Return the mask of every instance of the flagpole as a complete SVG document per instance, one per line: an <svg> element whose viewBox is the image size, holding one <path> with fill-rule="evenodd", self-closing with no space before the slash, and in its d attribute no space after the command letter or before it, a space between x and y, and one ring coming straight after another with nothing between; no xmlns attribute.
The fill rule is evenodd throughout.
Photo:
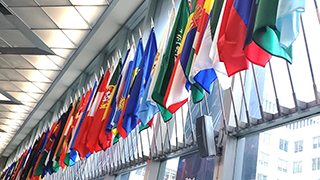
<svg viewBox="0 0 320 180"><path fill-rule="evenodd" d="M139 153L138 149L139 151L138 147L139 143L138 141L140 136L141 150L142 158L143 160L144 154L143 149L143 145L142 140L141 133L138 133L137 128L139 128L139 126L137 126L135 127L136 139L137 148L138 156L138 162L141 162L139 160L140 158Z"/></svg>
<svg viewBox="0 0 320 180"><path fill-rule="evenodd" d="M143 144L141 132L139 134L141 146L142 157L142 161L144 159L144 155ZM136 133L139 133L137 131L136 129ZM139 123L140 125L141 127L141 123ZM138 127L139 129L139 126Z"/></svg>
<svg viewBox="0 0 320 180"><path fill-rule="evenodd" d="M230 93L231 101L234 113L235 122L236 126L236 129L239 129L238 121L238 117L237 116L235 104L233 94L232 87L231 85L229 89Z"/></svg>
<svg viewBox="0 0 320 180"><path fill-rule="evenodd" d="M120 170L122 165L122 156L121 149L120 138L118 142L117 145L118 143L117 148L119 156L117 157L119 157L118 166L118 170Z"/></svg>
<svg viewBox="0 0 320 180"><path fill-rule="evenodd" d="M313 88L315 97L316 103L319 104L319 99L318 95L317 88L315 81L312 65L311 61L310 54L307 42L305 30L301 14L300 16L300 19L303 32L304 39L306 50L307 53L309 66L312 79L313 84Z"/></svg>
<svg viewBox="0 0 320 180"><path fill-rule="evenodd" d="M160 116L161 116L158 112L158 118L160 125L159 123L160 127L160 131L161 135L160 133L161 144L162 154L164 154L164 143L163 138L162 134L163 136L162 129L162 120Z"/></svg>
<svg viewBox="0 0 320 180"><path fill-rule="evenodd" d="M171 145L171 139L170 141L171 137L169 131L169 126L168 122L164 123L166 124L166 130L168 137L169 153L170 152L172 152Z"/></svg>
<svg viewBox="0 0 320 180"><path fill-rule="evenodd" d="M157 136L156 129L159 130L159 128L154 127L153 130L153 138L152 139L154 140L155 148L155 152L156 156L155 157L159 156L158 155L157 142ZM155 122L160 123L162 122L159 121L154 121L154 123L155 125ZM158 117L157 115L157 119L160 119ZM157 123L158 127L159 127L159 126Z"/></svg>
<svg viewBox="0 0 320 180"><path fill-rule="evenodd" d="M178 142L179 144L178 137L178 132L177 121L177 117L175 112L174 115L174 119L175 127L176 141L176 152L178 149Z"/></svg>
<svg viewBox="0 0 320 180"><path fill-rule="evenodd" d="M298 111L298 105L296 96L293 84L291 73L288 63L289 62L286 62L287 70L289 77L291 87L292 91L293 98L295 106L295 110Z"/></svg>
<svg viewBox="0 0 320 180"><path fill-rule="evenodd" d="M183 109L183 105L181 108L182 125L183 135L183 147L186 147L186 140L185 125L184 118Z"/></svg>
<svg viewBox="0 0 320 180"><path fill-rule="evenodd" d="M112 143L111 142L111 147L109 148L111 152L111 159L113 166L112 171L116 170L115 169L114 155L113 151L113 147L114 147Z"/></svg>
<svg viewBox="0 0 320 180"><path fill-rule="evenodd" d="M257 80L255 71L254 67L255 66L251 63L253 75L254 76L254 80L257 94L259 106L261 116L261 120L264 121L264 117L262 105L261 100L259 89Z"/></svg>
<svg viewBox="0 0 320 180"><path fill-rule="evenodd" d="M126 167L127 162L126 151L125 144L125 140L122 138L121 137L122 141L123 148L124 154L124 158L125 162L124 163L124 167ZM130 160L129 161L130 163Z"/></svg>
<svg viewBox="0 0 320 180"><path fill-rule="evenodd" d="M195 135L193 125L192 115L191 110L190 100L188 100L187 105L188 103L188 107L189 119L191 131L192 140L192 144L196 143L195 142L195 138L196 140Z"/></svg>
<svg viewBox="0 0 320 180"><path fill-rule="evenodd" d="M201 102L200 100L199 105L200 116L203 116L202 107Z"/></svg>
<svg viewBox="0 0 320 180"><path fill-rule="evenodd" d="M223 101L222 94L220 86L219 80L217 77L218 88L219 92L219 96L221 105L222 114L224 129L225 134L227 134L227 126L224 107Z"/></svg>
<svg viewBox="0 0 320 180"><path fill-rule="evenodd" d="M127 143L128 151L128 156L130 165L132 165L132 162L130 152L130 148L129 141L128 137L126 138L125 139Z"/></svg>
<svg viewBox="0 0 320 180"><path fill-rule="evenodd" d="M278 97L275 84L274 77L271 64L271 61L269 61L269 65L271 78L273 86L274 92L275 95L277 108L279 117L281 116L281 111Z"/></svg>
<svg viewBox="0 0 320 180"><path fill-rule="evenodd" d="M248 107L246 98L244 86L242 77L241 73L242 72L238 73L240 78L240 80L242 91L243 97L245 108L247 120L247 126L251 126L251 123L249 115Z"/></svg>
<svg viewBox="0 0 320 180"><path fill-rule="evenodd" d="M136 163L136 159L135 156L134 149L133 136L131 132L128 136L130 136L130 137L132 148L133 161L133 165L137 164ZM138 149L137 148L137 150L138 150Z"/></svg>
<svg viewBox="0 0 320 180"><path fill-rule="evenodd" d="M318 1L314 0L314 2L316 10L319 23L320 23L320 18L319 11L318 7L317 2Z"/></svg>
<svg viewBox="0 0 320 180"><path fill-rule="evenodd" d="M136 145L137 151L137 160L139 164L140 160L140 156L139 153L140 155L139 150L139 141L138 143L139 137L138 138L139 135L137 133L137 128L136 130L137 125L135 128ZM130 137L134 138L132 137L133 135L133 133L131 133L132 136Z"/></svg>
<svg viewBox="0 0 320 180"><path fill-rule="evenodd" d="M149 128L147 128L147 133L149 148L149 158L150 160L152 155L151 152L151 146L149 132ZM140 132L140 134L141 134L141 133ZM142 141L141 140L141 142L142 142Z"/></svg>
<svg viewBox="0 0 320 180"><path fill-rule="evenodd" d="M207 99L206 92L204 92L204 96L205 104L208 117L210 113L209 111L209 107Z"/></svg>

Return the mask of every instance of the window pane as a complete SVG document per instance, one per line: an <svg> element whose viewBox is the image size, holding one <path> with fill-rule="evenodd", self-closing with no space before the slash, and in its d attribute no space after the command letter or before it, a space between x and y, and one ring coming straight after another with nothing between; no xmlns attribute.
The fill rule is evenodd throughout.
<svg viewBox="0 0 320 180"><path fill-rule="evenodd" d="M288 141L285 141L285 144L284 151L288 152Z"/></svg>

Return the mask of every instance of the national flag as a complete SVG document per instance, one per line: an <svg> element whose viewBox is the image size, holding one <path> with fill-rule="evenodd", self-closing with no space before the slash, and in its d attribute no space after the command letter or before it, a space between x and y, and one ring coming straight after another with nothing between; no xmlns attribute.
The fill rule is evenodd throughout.
<svg viewBox="0 0 320 180"><path fill-rule="evenodd" d="M53 169L56 173L61 165L62 168L65 167L65 164L59 165L62 163L59 163L60 158L60 154L62 150L63 152L63 145L66 139L66 135L71 125L72 121L72 117L76 108L77 104L78 104L76 100L73 104L72 108L69 114L68 113L67 121L63 129L61 137L58 143L58 145L55 153L53 159Z"/></svg>
<svg viewBox="0 0 320 180"><path fill-rule="evenodd" d="M71 104L68 109L67 112L63 113L63 114L60 119L59 128L57 129L57 133L53 144L50 152L48 164L47 162L47 168L50 174L54 173L55 171L53 169L53 163L54 159L53 159L57 148L58 146L59 141L62 135L63 130L65 126L69 115L73 106L73 104Z"/></svg>
<svg viewBox="0 0 320 180"><path fill-rule="evenodd" d="M90 88L89 91L88 90L83 98L82 97L83 101L80 104L80 108L77 115L76 114L76 118L73 123L72 128L72 132L70 142L68 148L68 152L64 161L67 166L70 166L75 164L77 153L73 148L79 131L80 122L83 116L85 116L87 110L86 110L90 103L89 104L90 97L91 99L91 94L93 94L92 88Z"/></svg>
<svg viewBox="0 0 320 180"><path fill-rule="evenodd" d="M100 101L97 109L94 115L92 124L91 125L86 141L86 145L89 149L91 153L100 151L102 148L99 144L99 136L101 131L105 132L103 126L105 120L104 115L109 108L114 91L117 79L118 79L119 73L121 66L121 59L119 59L118 64L115 68L115 69L108 85L108 81L102 82L105 83L105 87L103 95Z"/></svg>
<svg viewBox="0 0 320 180"><path fill-rule="evenodd" d="M125 103L125 99L127 96L124 91L125 87L128 82L130 86L133 70L133 61L135 56L136 48L134 44L132 44L129 53L121 71L119 82L117 88L117 93L115 101L116 105L116 108L113 108L109 115L109 120L106 129L106 133L109 134L113 128L116 128L122 112Z"/></svg>
<svg viewBox="0 0 320 180"><path fill-rule="evenodd" d="M80 133L82 126L83 123L85 118L86 118L90 108L92 104L92 100L94 99L95 92L97 87L97 83L96 81L93 88L94 89L90 88L89 92L91 91L89 100L85 108L80 120L76 131L74 136L75 136L73 145L74 144L70 153L70 160L71 158L74 162L76 160L77 154L75 151L77 151L78 152L81 159L85 157L88 154L83 153L82 149L81 148L83 147L81 143L82 137L79 138L78 136Z"/></svg>
<svg viewBox="0 0 320 180"><path fill-rule="evenodd" d="M160 71L158 75L152 96L153 100L157 102L164 121L168 121L172 118L172 114L166 109L164 103L163 105L165 95L168 87L173 70L174 65L178 55L178 51L180 47L183 35L190 13L189 5L187 0L182 0L180 5L176 19L169 38L168 45L161 64Z"/></svg>
<svg viewBox="0 0 320 180"><path fill-rule="evenodd" d="M97 92L96 92L91 104L88 109L88 113L86 117L84 118L74 147L79 153L81 159L85 157L89 152L93 152L93 148L91 148L87 147L87 136L90 136L90 129L92 122L94 119L94 115L101 101L104 96L110 76L110 70L109 68L106 72L105 76L100 80Z"/></svg>
<svg viewBox="0 0 320 180"><path fill-rule="evenodd" d="M244 52L243 47L245 41L245 37L247 29L245 24L238 13L236 7L242 3L235 0L227 0L224 12L218 40L218 49L220 61L224 62L227 70L228 75L231 76L240 71L245 70L249 68L249 63ZM245 1L245 4L248 8L249 1ZM250 11L245 15L250 16Z"/></svg>
<svg viewBox="0 0 320 180"><path fill-rule="evenodd" d="M68 150L67 149L68 144L70 136L70 132L69 134L74 118L74 117L78 109L80 102L80 97L76 100L75 100L73 109L70 114L67 121L66 126L63 133L64 134L64 138L63 136L60 146L60 152L58 152L55 158L56 162L58 162L61 167L64 168L66 167L66 165L63 161Z"/></svg>
<svg viewBox="0 0 320 180"><path fill-rule="evenodd" d="M269 53L274 56L280 57L286 60L290 63L292 63L292 45L287 48L281 46L280 41L281 36L283 36L281 30L283 30L281 24L287 22L281 22L282 19L280 17L278 27L281 29L277 29L277 15L279 4L279 0L259 0L257 10L256 18L253 33L253 40L256 44ZM280 12L285 12L281 10L283 9L279 9ZM291 21L294 22L296 21Z"/></svg>
<svg viewBox="0 0 320 180"><path fill-rule="evenodd" d="M157 52L157 43L154 31L154 27L152 27L148 41L139 67L138 73L134 81L128 102L130 105L125 110L123 116L123 120L122 127L125 131L127 135L128 134L135 128L137 124L139 119L138 114L140 106L146 86L146 82L148 82L153 63Z"/></svg>
<svg viewBox="0 0 320 180"><path fill-rule="evenodd" d="M140 107L138 116L143 126L146 126L148 122L152 119L157 112L159 112L159 109L157 105L153 100L152 98L152 94L158 75L160 71L160 66L162 62L162 58L167 46L167 44L169 37L169 32L171 32L171 29L173 25L175 17L175 9L173 8L168 18L168 20L166 24L165 29L162 35L162 37L153 65L151 72L143 97Z"/></svg>
<svg viewBox="0 0 320 180"><path fill-rule="evenodd" d="M252 39L254 26L255 24L257 9L257 4L255 0L251 1L251 5L250 9L248 7L250 2L246 3L246 5L239 5L240 3L237 4L237 6L238 12L246 26L247 26L247 31L244 45L244 49L247 59L251 62L255 64L260 66L265 67L266 63L271 59L271 55L270 55L265 51L258 46ZM250 11L250 15L248 15L249 11Z"/></svg>
<svg viewBox="0 0 320 180"><path fill-rule="evenodd" d="M220 22L218 26L219 19L221 12L223 6L224 0L215 0L209 17L201 43L200 47L197 45L199 47L199 51L193 61L188 79L192 83L198 83L205 90L209 93L211 93L212 85L213 81L217 78L217 74L219 74L219 70L217 67L218 63L222 69L221 75L222 77L226 75L224 64L218 60L214 63L214 59L219 59L212 57L211 59L209 55L212 45L216 45L217 41L217 34L216 29L220 28ZM198 39L198 44L200 42Z"/></svg>
<svg viewBox="0 0 320 180"><path fill-rule="evenodd" d="M198 0L192 9L193 12L190 14L188 22L186 26L179 50L178 55L168 87L163 103L168 110L172 113L174 113L182 106L187 102L190 95L189 92L190 88L190 84L187 79L189 72L188 68L188 64L191 64L193 55L192 51L194 42L197 42L197 38L200 36L197 33L202 17L203 13L203 9L205 2L204 0ZM201 101L203 97L203 92L202 88L196 88L194 84L192 84L193 98L192 98L195 103ZM210 0L207 0L206 3L209 4Z"/></svg>
<svg viewBox="0 0 320 180"><path fill-rule="evenodd" d="M127 136L127 134L122 125L123 123L123 115L126 109L128 101L129 100L132 86L130 85L133 85L133 81L135 81L136 75L138 71L140 63L142 59L143 55L143 51L142 38L140 38L139 41L136 52L135 53L134 59L132 62L132 67L128 69L126 83L124 87L123 93L122 96L121 103L124 103L124 105L122 109L119 110L121 110L121 114L120 116L120 112L118 112L118 116L114 117L118 119L119 116L119 119L119 120L117 124L117 131L123 138Z"/></svg>
<svg viewBox="0 0 320 180"><path fill-rule="evenodd" d="M305 10L305 0L279 0L279 2L277 12L276 26L280 33L280 46L284 47L285 48L289 48L296 39L299 33L300 27L300 20L301 12L302 14Z"/></svg>

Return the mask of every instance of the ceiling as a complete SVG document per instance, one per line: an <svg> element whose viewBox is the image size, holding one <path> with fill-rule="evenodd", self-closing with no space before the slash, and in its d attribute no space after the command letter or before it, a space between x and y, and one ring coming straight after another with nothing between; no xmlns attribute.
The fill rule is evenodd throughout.
<svg viewBox="0 0 320 180"><path fill-rule="evenodd" d="M138 8L142 4L144 0L127 1L128 0L53 0L0 0L0 110L0 155L5 156L9 156L50 109L60 97L81 73L115 35Z"/></svg>

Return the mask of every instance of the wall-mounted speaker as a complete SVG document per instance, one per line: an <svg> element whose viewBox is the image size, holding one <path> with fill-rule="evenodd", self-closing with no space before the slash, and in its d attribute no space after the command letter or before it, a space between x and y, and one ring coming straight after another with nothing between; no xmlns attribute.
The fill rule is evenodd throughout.
<svg viewBox="0 0 320 180"><path fill-rule="evenodd" d="M212 118L213 117L204 115L196 119L196 134L199 151L201 157L215 156L216 154L216 145L213 125Z"/></svg>

